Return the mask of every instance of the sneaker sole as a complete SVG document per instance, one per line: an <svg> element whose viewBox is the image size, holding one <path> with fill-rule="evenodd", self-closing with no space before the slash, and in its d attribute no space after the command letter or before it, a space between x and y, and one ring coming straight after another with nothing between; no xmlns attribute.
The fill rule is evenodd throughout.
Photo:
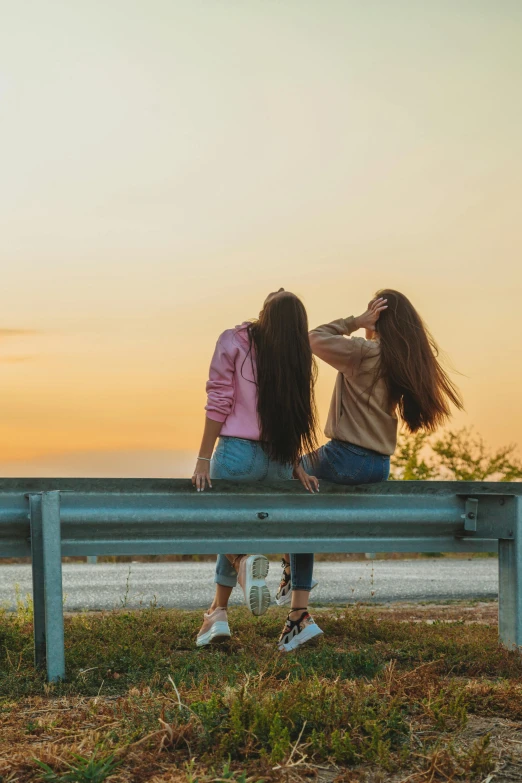
<svg viewBox="0 0 522 783"><path fill-rule="evenodd" d="M283 606L290 603L291 601L292 590L290 589L286 595L281 598L275 598L275 601L278 606ZM318 585L318 581L312 578L311 591Z"/></svg>
<svg viewBox="0 0 522 783"><path fill-rule="evenodd" d="M255 616L261 616L266 612L270 604L270 593L265 581L269 568L269 562L267 558L261 555L253 555L248 558L245 571L246 579L245 591L246 603L251 612Z"/></svg>
<svg viewBox="0 0 522 783"><path fill-rule="evenodd" d="M279 648L280 651L289 652L323 634L323 631L315 624L306 627L302 632L291 639L289 643L280 645Z"/></svg>
<svg viewBox="0 0 522 783"><path fill-rule="evenodd" d="M223 621L216 621L206 634L203 634L196 639L196 646L199 647L210 645L210 644L223 642L231 637L230 629L228 623Z"/></svg>

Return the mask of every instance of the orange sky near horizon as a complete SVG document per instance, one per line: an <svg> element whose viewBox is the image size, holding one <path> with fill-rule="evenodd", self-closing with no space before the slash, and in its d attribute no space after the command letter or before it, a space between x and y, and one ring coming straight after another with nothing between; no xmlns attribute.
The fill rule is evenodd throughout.
<svg viewBox="0 0 522 783"><path fill-rule="evenodd" d="M522 337L520 323L522 225L522 105L520 101L522 7L513 1L429 4L288 0L281 3L113 0L109 3L52 0L6 10L0 35L0 262L4 277L0 329L0 475L190 475L204 417L206 370L220 331L256 315L266 294L282 285L303 297L312 325L361 311L378 287L397 287L413 300L456 370L467 408L452 425L474 426L492 446L522 442ZM333 371L321 364L318 399L324 425L334 377Z"/></svg>

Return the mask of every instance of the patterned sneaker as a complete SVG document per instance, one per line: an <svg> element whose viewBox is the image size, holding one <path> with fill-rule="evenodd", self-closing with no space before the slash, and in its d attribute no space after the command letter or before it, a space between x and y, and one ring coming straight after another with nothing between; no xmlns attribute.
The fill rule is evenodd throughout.
<svg viewBox="0 0 522 783"><path fill-rule="evenodd" d="M243 590L247 607L256 616L263 615L268 609L270 602L270 593L265 581L269 567L269 561L265 556L257 554L258 555L245 555L241 557L237 570L238 574L238 581Z"/></svg>
<svg viewBox="0 0 522 783"><path fill-rule="evenodd" d="M281 562L283 570L282 578L278 590L276 594L275 601L277 605L281 606L291 603L291 598L292 588L291 575L289 569L290 564L283 558ZM318 585L318 581L312 578L311 589L312 590Z"/></svg>
<svg viewBox="0 0 522 783"><path fill-rule="evenodd" d="M196 646L199 647L211 644L217 642L221 642L231 637L230 629L228 623L227 613L226 608L218 607L211 612L204 614L204 619L203 624L197 635Z"/></svg>
<svg viewBox="0 0 522 783"><path fill-rule="evenodd" d="M317 625L306 609L303 609L300 618L297 620L290 619L290 612L287 618L286 623L278 643L278 650L283 651L290 652L299 646L324 633Z"/></svg>

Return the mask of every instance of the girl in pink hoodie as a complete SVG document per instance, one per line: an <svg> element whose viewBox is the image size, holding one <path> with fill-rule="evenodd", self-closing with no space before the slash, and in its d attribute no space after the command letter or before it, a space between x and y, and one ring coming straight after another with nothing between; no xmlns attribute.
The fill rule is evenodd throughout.
<svg viewBox="0 0 522 783"><path fill-rule="evenodd" d="M316 417L314 395L316 369L309 342L307 315L302 302L294 295L281 289L266 299L258 320L226 331L219 337L211 364L208 383L205 427L198 459L192 481L198 492L212 486L212 479L226 478L236 480L262 481L289 480L304 454L316 449ZM230 636L227 614L228 599L238 580L243 590L247 606L254 615L262 615L269 607L270 597L265 580L268 570L268 559L262 555L218 555L215 578L216 594L197 637L197 646L203 646ZM322 633L308 612L308 598L312 583L312 568L309 557L291 554L292 582L292 607L279 641L279 648L288 651ZM309 491L318 490L318 480L300 469L298 478Z"/></svg>

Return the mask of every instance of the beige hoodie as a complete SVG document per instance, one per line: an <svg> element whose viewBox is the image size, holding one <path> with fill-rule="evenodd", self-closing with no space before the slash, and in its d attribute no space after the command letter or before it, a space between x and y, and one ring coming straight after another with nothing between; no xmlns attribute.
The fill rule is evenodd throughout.
<svg viewBox="0 0 522 783"><path fill-rule="evenodd" d="M357 328L354 317L348 317L320 326L309 333L311 348L315 355L335 368L338 372L325 431L327 437L367 448L384 455L392 455L396 447L398 421L394 411L390 409L389 397L385 381L381 378L376 381L380 352L379 342L358 337L349 337Z"/></svg>

